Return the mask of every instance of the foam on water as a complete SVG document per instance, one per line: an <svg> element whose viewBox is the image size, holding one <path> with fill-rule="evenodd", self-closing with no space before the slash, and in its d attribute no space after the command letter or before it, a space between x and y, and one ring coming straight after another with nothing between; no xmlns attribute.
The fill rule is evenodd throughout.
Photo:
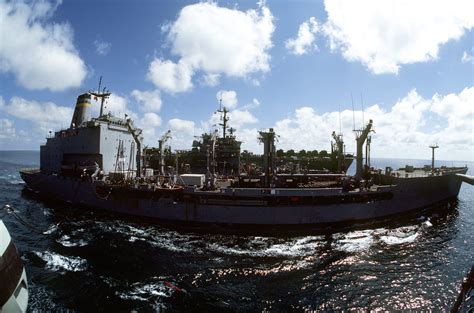
<svg viewBox="0 0 474 313"><path fill-rule="evenodd" d="M224 244L217 242L209 243L206 248L211 252L216 252L228 255L240 255L252 257L302 257L314 254L316 248L320 247L323 243L323 236L307 236L287 241L289 240L280 240L273 238L256 237L248 242L244 247L240 247L233 242L231 242Z"/></svg>
<svg viewBox="0 0 474 313"><path fill-rule="evenodd" d="M67 235L63 235L62 237L55 241L66 247L82 247L87 245L88 243L88 241L81 239L76 240Z"/></svg>
<svg viewBox="0 0 474 313"><path fill-rule="evenodd" d="M127 237L129 242L141 241L145 242L155 247L164 249L175 252L188 252L192 251L196 253L201 251L192 247L190 237L173 231L165 232L159 231L152 227L145 227L141 228L129 225L120 225L116 228L114 228L114 231L118 232Z"/></svg>
<svg viewBox="0 0 474 313"><path fill-rule="evenodd" d="M43 232L43 234L48 235L50 235L56 232L57 230L58 232L58 224L52 224L54 225L50 225L47 230Z"/></svg>
<svg viewBox="0 0 474 313"><path fill-rule="evenodd" d="M150 281L144 282L136 282L130 286L130 290L124 291L117 291L116 295L122 299L127 300L151 301L155 301L161 298L169 298L175 293L175 289L172 288L170 283L166 284L167 281L165 277L152 277Z"/></svg>
<svg viewBox="0 0 474 313"><path fill-rule="evenodd" d="M398 237L400 236L381 236L380 239L385 243L389 245L395 245L407 243L411 243L415 241L418 237L419 235L418 233L414 233L414 234L406 236Z"/></svg>
<svg viewBox="0 0 474 313"><path fill-rule="evenodd" d="M344 234L336 234L332 237L336 239L333 243L333 247L337 250L351 253L356 252L361 252L367 250L371 247L374 242L374 234L377 233L373 230L365 230L361 231L355 231Z"/></svg>
<svg viewBox="0 0 474 313"><path fill-rule="evenodd" d="M87 261L79 257L67 256L62 255L48 251L42 252L36 251L33 253L46 262L46 268L50 270L55 271L61 272L64 270L74 272L83 271L87 269Z"/></svg>

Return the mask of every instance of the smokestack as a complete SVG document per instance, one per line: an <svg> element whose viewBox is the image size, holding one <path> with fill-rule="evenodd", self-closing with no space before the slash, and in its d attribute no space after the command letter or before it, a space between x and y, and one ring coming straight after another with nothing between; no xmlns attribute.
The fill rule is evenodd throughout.
<svg viewBox="0 0 474 313"><path fill-rule="evenodd" d="M89 93L85 93L79 96L78 96L70 128L77 128L82 126L83 124L91 119L90 109L91 103L91 96Z"/></svg>

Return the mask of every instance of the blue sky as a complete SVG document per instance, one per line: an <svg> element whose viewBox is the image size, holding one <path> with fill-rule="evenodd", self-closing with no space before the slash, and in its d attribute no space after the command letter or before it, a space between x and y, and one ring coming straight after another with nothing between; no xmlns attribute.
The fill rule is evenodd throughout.
<svg viewBox="0 0 474 313"><path fill-rule="evenodd" d="M213 113L218 108L218 97L231 111L231 125L237 128L236 136L243 141L243 148L258 152L263 148L256 141L257 130L274 127L280 137L277 146L284 149L329 150L331 131L342 129L348 151L354 151L353 120L351 93L354 100L356 129L372 117L376 131L372 141L372 154L377 157L430 158L429 144L439 143L438 158L450 160L474 160L474 93L473 44L474 10L472 1L354 1L332 0L320 1L206 2L145 0L137 1L2 1L0 8L0 149L37 149L49 131L69 126L77 94L96 88L100 77L113 94L106 108L117 115L129 114L144 131L146 145L155 145L160 135L171 128L173 138L170 142L172 149L189 148L194 137L212 129L219 120Z"/></svg>

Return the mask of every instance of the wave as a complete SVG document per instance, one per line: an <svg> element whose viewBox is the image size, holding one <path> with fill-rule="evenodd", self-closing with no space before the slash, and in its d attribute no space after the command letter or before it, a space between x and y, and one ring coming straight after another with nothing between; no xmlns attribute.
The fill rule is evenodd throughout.
<svg viewBox="0 0 474 313"><path fill-rule="evenodd" d="M86 260L79 257L67 256L62 255L58 254L48 251L42 252L36 251L33 253L46 262L46 268L50 270L60 272L64 270L74 272L83 271L87 269L87 264Z"/></svg>

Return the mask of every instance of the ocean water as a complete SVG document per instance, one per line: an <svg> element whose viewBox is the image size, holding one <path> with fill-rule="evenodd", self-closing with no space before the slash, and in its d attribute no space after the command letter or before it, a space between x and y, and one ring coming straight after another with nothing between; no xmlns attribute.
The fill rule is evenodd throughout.
<svg viewBox="0 0 474 313"><path fill-rule="evenodd" d="M220 234L213 231L195 231L170 225L163 225L145 218L134 218L91 210L83 210L39 199L25 189L18 172L20 168L38 166L39 152L0 152L0 206L9 204L28 226L4 209L0 209L0 217L5 223L22 255L30 285L29 311L127 312L134 311L198 312L257 311L285 312L289 311L367 309L376 310L448 310L455 300L462 280L474 262L474 187L463 184L457 202L447 213L433 211L429 213L376 225L359 225L356 229L334 230L324 234L309 233L293 235L282 233L266 236ZM382 168L386 166L399 167L409 164L421 166L431 161L374 159L373 164ZM448 166L466 164L470 167L469 174L473 175L474 163L444 162Z"/></svg>

